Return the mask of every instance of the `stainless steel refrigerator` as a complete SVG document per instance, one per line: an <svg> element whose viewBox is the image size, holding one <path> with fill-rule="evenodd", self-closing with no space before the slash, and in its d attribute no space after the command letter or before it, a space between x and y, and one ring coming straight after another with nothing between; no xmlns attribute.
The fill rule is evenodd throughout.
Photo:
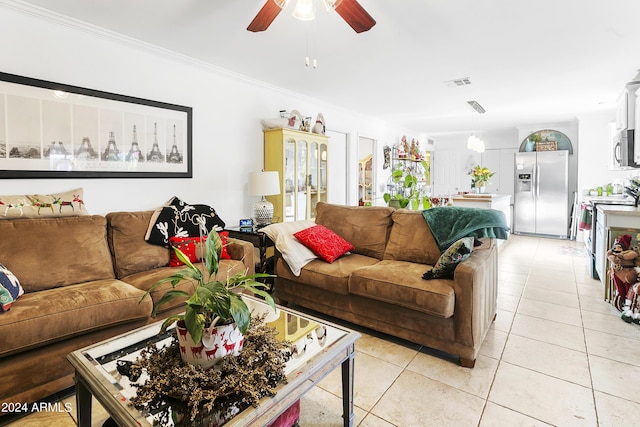
<svg viewBox="0 0 640 427"><path fill-rule="evenodd" d="M515 154L515 178L514 217L514 233L536 234L567 238L569 230L568 152L564 150L557 151L521 152Z"/></svg>

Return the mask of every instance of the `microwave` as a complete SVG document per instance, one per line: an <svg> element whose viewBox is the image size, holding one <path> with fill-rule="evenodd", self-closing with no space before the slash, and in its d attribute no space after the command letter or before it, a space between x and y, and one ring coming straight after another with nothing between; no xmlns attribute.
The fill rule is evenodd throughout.
<svg viewBox="0 0 640 427"><path fill-rule="evenodd" d="M634 157L634 129L626 129L616 132L613 138L612 145L613 152L612 154L613 166L615 169L628 168L640 168L640 164L635 162Z"/></svg>

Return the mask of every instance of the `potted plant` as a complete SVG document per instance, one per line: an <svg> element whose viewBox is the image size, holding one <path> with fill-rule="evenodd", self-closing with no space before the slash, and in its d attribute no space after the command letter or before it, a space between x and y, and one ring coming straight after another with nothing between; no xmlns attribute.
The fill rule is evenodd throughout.
<svg viewBox="0 0 640 427"><path fill-rule="evenodd" d="M395 190L395 194L386 193L382 196L384 200L389 206L399 208L406 208L411 202L411 206L414 210L418 209L421 199L420 182L417 176L409 170L404 171L401 167L393 170L391 177ZM429 166L427 162L423 160L421 162L425 179L425 183L429 181Z"/></svg>
<svg viewBox="0 0 640 427"><path fill-rule="evenodd" d="M389 206L399 208L406 208L415 196L417 184L417 178L410 173L405 174L405 172L401 169L396 169L392 171L391 180L395 188L395 194L388 193L384 193L383 198L384 200Z"/></svg>
<svg viewBox="0 0 640 427"><path fill-rule="evenodd" d="M172 248L178 257L186 266L170 276L155 283L142 298L149 296L152 291L168 281L172 286L154 305L151 316L155 317L160 306L176 298L186 298L184 313L170 316L162 323L161 332L165 331L167 327L176 322L181 355L184 361L206 367L211 367L225 356L231 354L237 355L242 348L243 340L242 334L246 332L250 322L251 311L240 295L244 289L264 298L267 304L275 310L275 304L270 294L263 290L268 285L255 281L261 277L273 277L266 274L245 275L239 274L229 277L224 282L216 279L222 247L222 242L217 232L212 231L205 240L204 263L206 268L204 272L194 265L185 254L177 248ZM175 287L184 280L190 281L194 287L192 294Z"/></svg>
<svg viewBox="0 0 640 427"><path fill-rule="evenodd" d="M487 167L481 167L480 165L476 165L469 173L472 179L472 188L475 188L480 193L484 192L484 187L488 184L489 180L495 173L490 171Z"/></svg>

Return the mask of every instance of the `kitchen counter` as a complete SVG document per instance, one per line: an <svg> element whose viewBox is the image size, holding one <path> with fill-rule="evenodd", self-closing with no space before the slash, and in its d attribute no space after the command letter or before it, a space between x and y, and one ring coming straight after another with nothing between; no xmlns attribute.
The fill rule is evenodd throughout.
<svg viewBox="0 0 640 427"><path fill-rule="evenodd" d="M502 211L505 215L509 227L511 227L511 195L495 194L469 194L467 195L458 195L452 196L452 201L454 206L475 208L482 209L493 209Z"/></svg>
<svg viewBox="0 0 640 427"><path fill-rule="evenodd" d="M596 228L594 236L595 240L594 244L595 248L595 261L594 265L600 279L605 286L605 300L611 300L613 296L608 275L608 262L606 256L607 250L611 247L616 236L622 233L626 233L636 235L640 233L640 209L634 206L601 204L596 206Z"/></svg>
<svg viewBox="0 0 640 427"><path fill-rule="evenodd" d="M640 228L640 209L634 206L624 205L620 205L598 204L596 209L606 215L613 216L617 216L638 217L637 220L638 222L634 225Z"/></svg>

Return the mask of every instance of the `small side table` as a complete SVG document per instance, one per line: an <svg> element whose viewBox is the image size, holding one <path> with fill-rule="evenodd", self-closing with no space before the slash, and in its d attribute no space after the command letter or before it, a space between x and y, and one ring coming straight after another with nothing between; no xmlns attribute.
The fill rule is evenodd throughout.
<svg viewBox="0 0 640 427"><path fill-rule="evenodd" d="M257 273L271 273L267 271L267 257L266 255L268 247L274 247L274 244L266 234L258 229L248 229L237 227L227 227L223 230L229 232L229 237L249 242L259 249L260 261L257 269L256 270Z"/></svg>

